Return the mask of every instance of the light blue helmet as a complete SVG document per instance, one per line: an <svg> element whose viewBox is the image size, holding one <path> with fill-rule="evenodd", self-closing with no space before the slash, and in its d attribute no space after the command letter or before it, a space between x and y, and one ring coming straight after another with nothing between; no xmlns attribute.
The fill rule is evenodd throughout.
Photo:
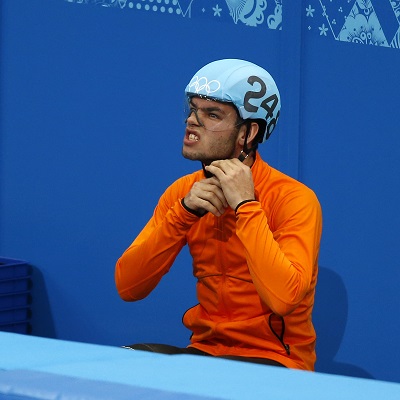
<svg viewBox="0 0 400 400"><path fill-rule="evenodd" d="M264 69L253 63L247 61L236 59L223 59L209 63L199 70L193 77L185 89L185 93L188 97L197 96L203 97L217 101L233 103L237 110L241 118L245 120L250 119L261 120L266 123L260 125L261 131L258 138L260 143L268 139L276 125L279 117L281 104L279 92L275 82L271 75Z"/></svg>

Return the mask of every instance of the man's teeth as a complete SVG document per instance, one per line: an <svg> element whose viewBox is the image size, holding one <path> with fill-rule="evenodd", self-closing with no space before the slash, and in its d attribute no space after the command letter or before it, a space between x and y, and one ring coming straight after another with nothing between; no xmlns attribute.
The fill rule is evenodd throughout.
<svg viewBox="0 0 400 400"><path fill-rule="evenodd" d="M193 134L189 134L189 140L197 141L200 139L195 135Z"/></svg>

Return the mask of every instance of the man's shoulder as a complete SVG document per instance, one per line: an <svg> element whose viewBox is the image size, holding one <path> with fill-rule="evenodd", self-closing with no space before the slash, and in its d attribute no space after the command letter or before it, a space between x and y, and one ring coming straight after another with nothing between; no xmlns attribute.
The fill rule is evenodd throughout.
<svg viewBox="0 0 400 400"><path fill-rule="evenodd" d="M275 192L276 199L289 196L295 196L316 197L314 191L304 183L295 178L290 176L279 170L271 166L262 160L260 160L259 173L259 178L256 185L259 192L265 194L269 197L275 197L271 195Z"/></svg>

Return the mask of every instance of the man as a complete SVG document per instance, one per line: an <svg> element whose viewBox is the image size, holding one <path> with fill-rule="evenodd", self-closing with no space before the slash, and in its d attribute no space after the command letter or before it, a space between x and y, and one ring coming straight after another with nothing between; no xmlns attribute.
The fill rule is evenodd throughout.
<svg viewBox="0 0 400 400"><path fill-rule="evenodd" d="M311 318L317 275L322 219L320 205L314 193L301 183L272 168L262 160L257 150L258 144L268 139L278 120L280 109L280 96L274 80L267 71L247 61L228 59L213 62L200 69L186 87L188 109L182 155L188 159L201 161L203 169L179 179L169 187L161 197L152 217L142 231L117 262L115 277L119 294L125 301L136 301L148 295L170 268L183 246L188 244L193 260L194 275L197 279L197 293L199 304L188 310L183 317L183 324L193 332L190 345L185 349L164 345L147 344L127 346L131 348L170 353L184 353L202 354L309 370L314 370L316 337Z"/></svg>

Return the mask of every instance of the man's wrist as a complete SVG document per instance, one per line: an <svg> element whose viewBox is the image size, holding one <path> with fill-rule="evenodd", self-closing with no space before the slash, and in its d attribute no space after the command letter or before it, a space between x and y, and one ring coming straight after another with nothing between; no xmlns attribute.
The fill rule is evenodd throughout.
<svg viewBox="0 0 400 400"><path fill-rule="evenodd" d="M244 200L238 203L236 207L235 208L235 214L238 211L239 207L246 203L256 201L255 199L247 199L245 200Z"/></svg>
<svg viewBox="0 0 400 400"><path fill-rule="evenodd" d="M207 212L206 211L200 212L196 210L194 210L187 206L184 201L184 198L182 198L181 201L181 203L185 210L186 210L192 214L200 218L204 216Z"/></svg>

